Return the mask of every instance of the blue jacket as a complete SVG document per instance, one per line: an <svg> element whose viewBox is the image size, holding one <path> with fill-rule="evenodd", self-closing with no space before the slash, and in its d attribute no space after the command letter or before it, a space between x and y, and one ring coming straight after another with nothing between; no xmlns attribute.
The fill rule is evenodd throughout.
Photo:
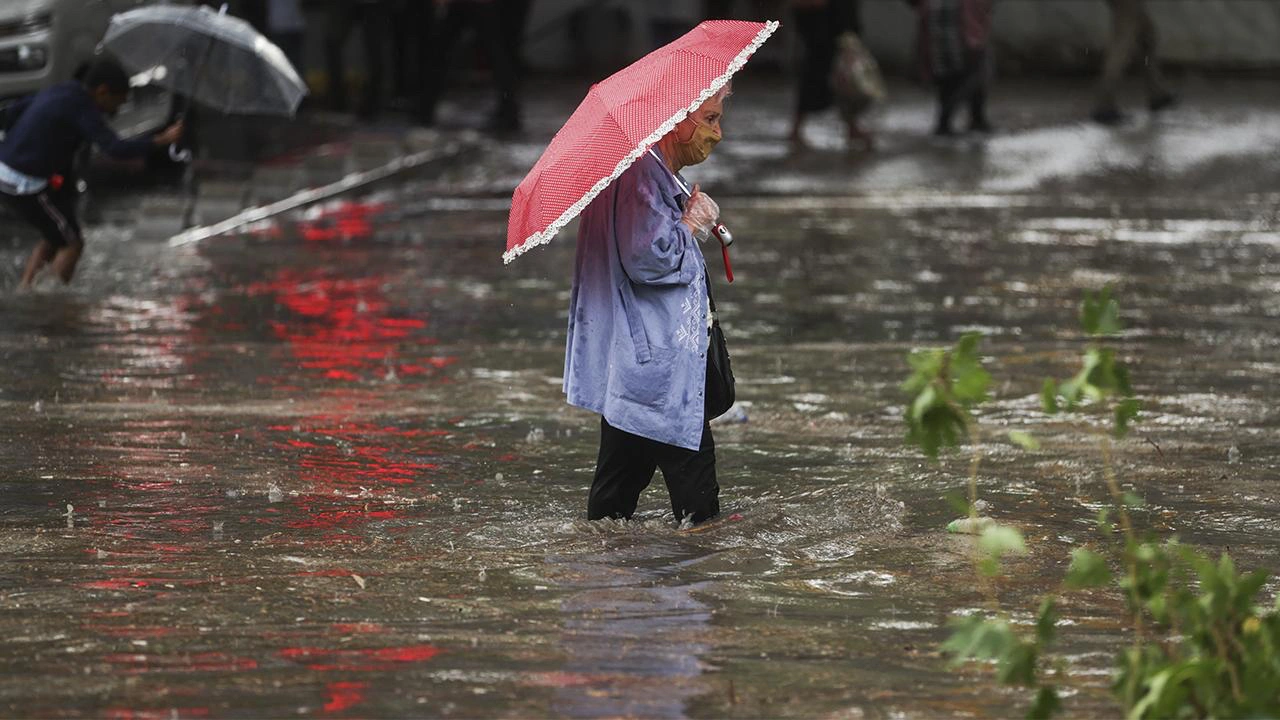
<svg viewBox="0 0 1280 720"><path fill-rule="evenodd" d="M587 206L580 219L574 280L570 302L564 381L568 403L601 414L615 427L649 439L693 450L699 447L703 425L708 328L705 260L696 240L681 219L684 193L658 159L646 153Z"/></svg>
<svg viewBox="0 0 1280 720"><path fill-rule="evenodd" d="M107 124L102 112L95 106L89 94L79 82L69 81L52 86L7 108L7 114L17 116L0 147L0 162L26 175L43 178L70 171L75 154L85 141L93 143L103 152L115 158L143 157L153 145L148 137L131 140L121 140Z"/></svg>

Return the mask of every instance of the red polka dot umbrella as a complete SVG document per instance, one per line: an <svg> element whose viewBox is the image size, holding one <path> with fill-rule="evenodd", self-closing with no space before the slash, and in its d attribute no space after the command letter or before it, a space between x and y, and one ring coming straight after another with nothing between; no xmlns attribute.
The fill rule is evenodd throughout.
<svg viewBox="0 0 1280 720"><path fill-rule="evenodd" d="M718 92L777 28L778 22L761 23L725 20L705 21L681 38L649 54L593 87L516 189L512 201L504 262L508 262L534 247L548 242L650 147L703 102Z"/></svg>

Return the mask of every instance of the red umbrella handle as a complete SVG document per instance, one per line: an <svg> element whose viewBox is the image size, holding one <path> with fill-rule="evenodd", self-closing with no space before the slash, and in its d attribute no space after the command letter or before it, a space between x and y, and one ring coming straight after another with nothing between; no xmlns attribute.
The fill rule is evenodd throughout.
<svg viewBox="0 0 1280 720"><path fill-rule="evenodd" d="M712 232L720 242L727 280L730 284L734 282L734 278L729 255L728 248L733 242L732 234L729 231L722 223L718 223L712 228Z"/></svg>

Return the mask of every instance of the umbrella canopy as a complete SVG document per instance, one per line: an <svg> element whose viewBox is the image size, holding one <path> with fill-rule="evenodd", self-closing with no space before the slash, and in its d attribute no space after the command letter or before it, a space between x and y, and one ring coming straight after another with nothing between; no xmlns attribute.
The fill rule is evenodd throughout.
<svg viewBox="0 0 1280 720"><path fill-rule="evenodd" d="M652 52L592 88L515 191L510 212L506 252L502 256L507 263L532 248L548 242L596 196L687 115L720 90L777 28L778 22L705 21L679 39Z"/></svg>
<svg viewBox="0 0 1280 720"><path fill-rule="evenodd" d="M116 55L132 72L148 74L154 83L222 112L252 114L292 115L307 91L305 84L280 49L241 19L214 11L207 6L187 7L156 5L139 8L113 16L101 45Z"/></svg>

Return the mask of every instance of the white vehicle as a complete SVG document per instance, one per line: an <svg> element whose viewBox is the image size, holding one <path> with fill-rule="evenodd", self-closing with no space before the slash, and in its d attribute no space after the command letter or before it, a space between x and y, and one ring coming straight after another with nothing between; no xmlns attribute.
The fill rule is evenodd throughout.
<svg viewBox="0 0 1280 720"><path fill-rule="evenodd" d="M112 15L145 5L162 4L154 0L0 0L0 103L36 92L51 85L71 79L78 68L93 59ZM130 102L123 107L111 124L121 136L130 137L163 127L171 114L173 99L171 94L159 88L145 86L135 88Z"/></svg>

